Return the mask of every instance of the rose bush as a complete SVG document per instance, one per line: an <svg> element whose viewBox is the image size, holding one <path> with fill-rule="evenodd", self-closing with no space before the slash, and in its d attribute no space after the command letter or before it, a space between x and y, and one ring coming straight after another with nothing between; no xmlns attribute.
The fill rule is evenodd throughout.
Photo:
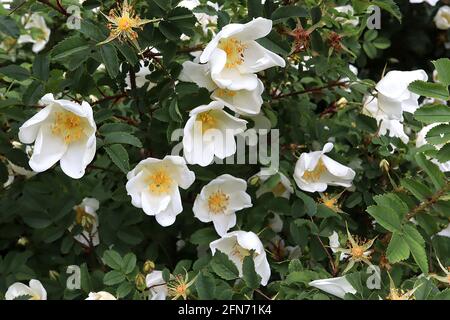
<svg viewBox="0 0 450 320"><path fill-rule="evenodd" d="M214 2L199 0L100 1L94 0L11 0L0 5L0 234L0 299L164 300L168 299L450 299L450 229L450 110L448 106L450 78L448 1L339 0L335 1L221 0Z"/></svg>

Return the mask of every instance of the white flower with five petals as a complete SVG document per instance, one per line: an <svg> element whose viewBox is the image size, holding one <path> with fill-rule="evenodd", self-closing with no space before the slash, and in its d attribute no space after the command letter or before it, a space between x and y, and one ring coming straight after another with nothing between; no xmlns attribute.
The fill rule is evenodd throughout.
<svg viewBox="0 0 450 320"><path fill-rule="evenodd" d="M417 80L427 81L428 77L424 70L417 70L413 71L389 71L376 86L377 96L375 97L370 96L365 99L364 104L363 113L376 119L396 120L403 121L403 112L414 113L419 107L418 100L420 96L408 90L408 85Z"/></svg>
<svg viewBox="0 0 450 320"><path fill-rule="evenodd" d="M46 105L43 109L22 125L19 130L19 138L22 143L30 144L34 142L34 146L33 153L29 162L30 167L36 172L42 172L47 170L59 161L63 172L72 178L77 179L81 178L84 174L87 166L94 158L96 150L96 125L94 121L92 108L88 103L83 101L81 105L72 101L64 100L55 100L52 94L47 94L41 99L41 103Z"/></svg>
<svg viewBox="0 0 450 320"><path fill-rule="evenodd" d="M211 76L213 80L220 88L234 91L243 89L253 91L258 85L258 80L255 73L259 72L271 67L276 66L284 67L285 63L284 59L260 45L255 40L266 36L271 32L272 26L272 21L264 18L257 18L245 24L230 24L224 27L211 41L204 50L200 57L200 63L210 63Z"/></svg>
<svg viewBox="0 0 450 320"><path fill-rule="evenodd" d="M189 170L184 159L178 156L167 156L162 159L148 158L140 162L127 176L128 181L126 185L127 194L131 196L133 205L138 208L142 208L144 212L148 215L154 216L159 224L164 227L172 225L175 221L177 215L183 211L179 187L186 189L190 187L195 180L195 173Z"/></svg>
<svg viewBox="0 0 450 320"><path fill-rule="evenodd" d="M238 211L252 206L251 198L246 192L247 184L245 180L234 177L228 174L224 174L211 181L207 185L202 188L201 193L197 196L193 206L193 211L196 218L203 222L207 223L212 221L217 232L221 237L230 229L236 225L236 211Z"/></svg>
<svg viewBox="0 0 450 320"><path fill-rule="evenodd" d="M211 95L211 99L221 102L228 108L237 113L244 115L256 115L260 113L262 104L263 104L262 94L264 90L264 86L261 80L257 79L257 85L255 89L249 90L244 89L235 91L218 87L212 79L209 68L209 64L199 64L191 61L183 62L183 69L179 77L181 81L196 83L200 87L205 88L212 92Z"/></svg>
<svg viewBox="0 0 450 320"><path fill-rule="evenodd" d="M263 244L254 232L236 231L223 235L221 239L216 240L210 243L210 248L214 256L216 249L227 255L231 261L235 264L239 272L241 278L243 274L243 262L245 257L251 255L253 250L253 257L256 273L261 276L261 285L266 286L271 274L270 266L267 259Z"/></svg>
<svg viewBox="0 0 450 320"><path fill-rule="evenodd" d="M47 293L41 282L38 280L33 279L29 281L29 286L19 282L14 283L10 286L5 294L5 300L12 300L19 299L22 297L28 297L28 300L47 300Z"/></svg>
<svg viewBox="0 0 450 320"><path fill-rule="evenodd" d="M318 151L306 153L302 153L295 166L294 179L301 190L309 192L324 192L328 186L335 186L350 187L355 176L356 175L354 170L337 162L326 155L325 154L330 152L334 147L332 143L327 143L324 147L322 151Z"/></svg>
<svg viewBox="0 0 450 320"><path fill-rule="evenodd" d="M232 155L236 152L236 147L235 136L245 131L246 127L247 121L232 116L223 110L225 106L220 102L214 101L209 104L198 107L190 111L190 117L184 128L183 142L183 152L187 162L191 164L197 164L201 166L207 166L212 162L215 156L220 159L224 159Z"/></svg>

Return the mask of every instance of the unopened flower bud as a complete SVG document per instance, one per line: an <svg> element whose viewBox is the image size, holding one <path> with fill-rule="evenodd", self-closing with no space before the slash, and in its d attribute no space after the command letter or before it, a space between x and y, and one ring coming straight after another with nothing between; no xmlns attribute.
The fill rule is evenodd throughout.
<svg viewBox="0 0 450 320"><path fill-rule="evenodd" d="M380 162L379 166L380 168L381 169L386 172L389 172L390 168L390 164L389 163L386 159L382 159Z"/></svg>
<svg viewBox="0 0 450 320"><path fill-rule="evenodd" d="M260 180L261 179L257 176L254 176L249 179L249 184L252 186L257 186L259 184Z"/></svg>
<svg viewBox="0 0 450 320"><path fill-rule="evenodd" d="M145 277L142 273L138 273L135 278L135 282L136 288L140 291L144 291L146 288L146 284Z"/></svg>
<svg viewBox="0 0 450 320"><path fill-rule="evenodd" d="M144 273L147 274L151 273L155 268L155 263L153 261L149 260L145 261L143 268Z"/></svg>
<svg viewBox="0 0 450 320"><path fill-rule="evenodd" d="M22 237L18 239L17 244L21 246L26 246L29 242L29 241L26 237Z"/></svg>

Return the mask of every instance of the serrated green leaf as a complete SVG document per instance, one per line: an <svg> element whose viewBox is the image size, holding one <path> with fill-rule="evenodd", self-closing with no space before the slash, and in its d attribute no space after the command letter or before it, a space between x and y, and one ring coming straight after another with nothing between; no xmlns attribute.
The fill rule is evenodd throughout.
<svg viewBox="0 0 450 320"><path fill-rule="evenodd" d="M386 253L386 255L390 263L395 263L408 259L410 255L410 251L407 243L404 238L400 234L396 233L393 233L392 237L389 243Z"/></svg>
<svg viewBox="0 0 450 320"><path fill-rule="evenodd" d="M253 256L253 254L245 257L243 263L243 277L246 284L250 289L257 289L260 285L261 281L261 277L256 273L254 261Z"/></svg>
<svg viewBox="0 0 450 320"><path fill-rule="evenodd" d="M1 67L0 70L0 75L4 75L8 77L16 80L21 81L28 79L30 76L30 72L26 69L20 66L16 65L7 65L9 66Z"/></svg>
<svg viewBox="0 0 450 320"><path fill-rule="evenodd" d="M423 122L427 124L431 124L439 122L450 122L450 107L443 105L427 105L420 108L415 112L414 117L419 121Z"/></svg>
<svg viewBox="0 0 450 320"><path fill-rule="evenodd" d="M229 259L227 255L217 250L214 255L210 262L210 265L213 271L220 277L225 280L233 280L239 277L239 272L235 264Z"/></svg>
<svg viewBox="0 0 450 320"><path fill-rule="evenodd" d="M132 253L127 253L123 258L121 269L125 274L127 274L131 273L135 269L137 260L136 255Z"/></svg>
<svg viewBox="0 0 450 320"><path fill-rule="evenodd" d="M128 154L124 147L122 145L118 144L113 144L115 145L105 146L104 148L110 158L113 162L120 170L126 174L130 171L129 158Z"/></svg>
<svg viewBox="0 0 450 320"><path fill-rule="evenodd" d="M134 146L140 148L142 147L142 142L136 137L126 132L110 132L112 133L105 134L104 144L106 145L115 144L126 144Z"/></svg>
<svg viewBox="0 0 450 320"><path fill-rule="evenodd" d="M115 48L112 44L106 44L101 46L100 47L100 53L103 62L110 77L114 79L116 78L119 72L119 61L117 56L117 52Z"/></svg>
<svg viewBox="0 0 450 320"><path fill-rule="evenodd" d="M404 226L403 230L404 238L414 259L424 274L428 274L429 270L428 265L428 259L426 253L425 246L425 242L421 234L417 231L416 227L408 224Z"/></svg>
<svg viewBox="0 0 450 320"><path fill-rule="evenodd" d="M206 275L202 272L200 272L197 277L195 282L195 286L200 300L211 300L215 298L215 291L216 287L214 279L211 277Z"/></svg>
<svg viewBox="0 0 450 320"><path fill-rule="evenodd" d="M118 284L123 282L124 280L125 282L125 275L122 273L116 270L109 271L111 272L106 273L103 279L104 284L110 286Z"/></svg>
<svg viewBox="0 0 450 320"><path fill-rule="evenodd" d="M449 86L450 84L450 59L446 58L442 58L432 62L434 65L438 74L437 79L438 77L438 81L444 85Z"/></svg>
<svg viewBox="0 0 450 320"><path fill-rule="evenodd" d="M401 232L401 221L398 214L391 208L387 207L379 206L371 206L367 208L367 212L383 227L388 230L392 232Z"/></svg>
<svg viewBox="0 0 450 320"><path fill-rule="evenodd" d="M106 250L103 255L102 259L104 263L113 269L117 270L121 270L123 263L122 256L121 258L120 254L113 250Z"/></svg>
<svg viewBox="0 0 450 320"><path fill-rule="evenodd" d="M421 96L423 96L443 100L448 100L449 96L448 87L440 83L434 83L417 80L411 83L408 87L409 90Z"/></svg>
<svg viewBox="0 0 450 320"><path fill-rule="evenodd" d="M419 154L416 154L415 158L418 164L426 173L429 176L432 181L434 185L438 190L443 188L445 184L446 178L445 176L439 169L435 164L428 160L426 158L422 153L417 153Z"/></svg>

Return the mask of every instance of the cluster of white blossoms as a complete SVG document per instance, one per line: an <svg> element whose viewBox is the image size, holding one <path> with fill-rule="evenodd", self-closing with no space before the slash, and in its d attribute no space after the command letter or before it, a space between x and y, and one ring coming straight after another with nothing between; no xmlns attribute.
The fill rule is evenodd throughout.
<svg viewBox="0 0 450 320"><path fill-rule="evenodd" d="M375 88L377 93L372 96L367 96L364 102L363 113L371 117L375 118L379 126L379 135L388 135L391 137L399 137L406 145L409 141L409 136L405 133L403 123L404 119L403 112L413 113L419 108L419 104L418 100L420 96L408 90L408 85L417 80L428 81L428 76L424 70L415 70L413 71L390 71L379 81Z"/></svg>

